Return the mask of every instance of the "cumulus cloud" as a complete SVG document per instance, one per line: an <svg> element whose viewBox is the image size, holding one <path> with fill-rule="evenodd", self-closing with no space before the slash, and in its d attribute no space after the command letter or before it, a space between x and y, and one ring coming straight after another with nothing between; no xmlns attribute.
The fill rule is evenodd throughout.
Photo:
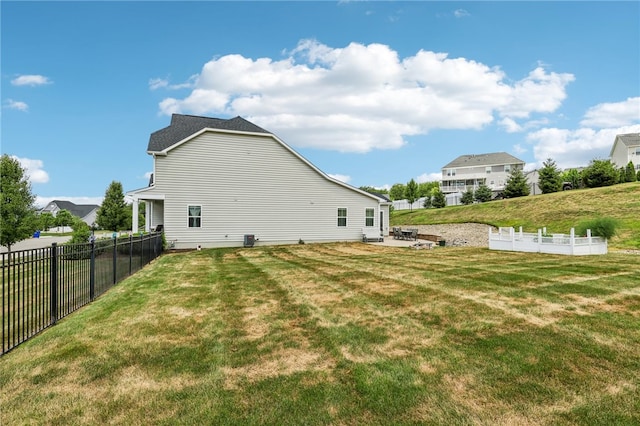
<svg viewBox="0 0 640 426"><path fill-rule="evenodd" d="M21 158L16 156L11 156L20 163L21 167L25 168L25 172L29 179L30 183L47 183L49 180L49 176L47 172L43 169L44 164L41 160L25 158Z"/></svg>
<svg viewBox="0 0 640 426"><path fill-rule="evenodd" d="M438 182L442 180L442 173L440 172L435 172L433 173L426 173L422 174L415 179L417 183L433 182L438 181Z"/></svg>
<svg viewBox="0 0 640 426"><path fill-rule="evenodd" d="M584 118L581 122L581 125L587 127L595 127L602 128L624 126L640 122L640 96L633 98L628 98L626 101L614 103L603 103L590 108L586 113Z"/></svg>
<svg viewBox="0 0 640 426"><path fill-rule="evenodd" d="M351 176L340 174L327 174L332 178L338 180L344 183L349 183L351 179Z"/></svg>
<svg viewBox="0 0 640 426"><path fill-rule="evenodd" d="M22 111L27 112L29 107L27 106L29 105L24 102L20 101L16 101L12 99L8 99L5 103L6 108Z"/></svg>
<svg viewBox="0 0 640 426"><path fill-rule="evenodd" d="M40 75L21 75L11 80L11 84L15 86L39 86L49 84L53 82L47 77Z"/></svg>
<svg viewBox="0 0 640 426"><path fill-rule="evenodd" d="M594 159L604 159L608 158L616 136L619 134L640 132L640 124L622 127L596 130L589 128L582 128L575 130L552 128L546 128L531 133L527 136L527 140L534 145L533 152L538 165L548 158L552 159L562 168L582 167L586 166Z"/></svg>
<svg viewBox="0 0 640 426"><path fill-rule="evenodd" d="M400 58L398 53L386 45L352 43L343 48L334 48L312 40L301 40L293 50L284 52L284 59L259 58L254 59L235 54L215 58L206 63L199 74L193 78L193 89L185 98L167 97L158 104L162 114L189 113L207 115L232 116L240 115L273 132L293 146L353 152L367 152L374 149L395 149L405 145L405 137L426 134L433 129L479 129L492 124L497 118L516 127L515 119L526 119L533 113L550 113L555 111L566 97L566 86L574 79L573 75L548 72L540 65L521 80L513 82L499 67L486 65L466 58L450 58L448 54L421 50L412 56Z"/></svg>

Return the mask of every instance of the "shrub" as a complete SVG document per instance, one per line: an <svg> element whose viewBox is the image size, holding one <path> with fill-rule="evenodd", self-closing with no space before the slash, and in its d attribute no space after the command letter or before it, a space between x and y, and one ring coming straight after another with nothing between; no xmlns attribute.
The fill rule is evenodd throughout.
<svg viewBox="0 0 640 426"><path fill-rule="evenodd" d="M577 226L577 230L578 235L586 235L586 230L590 228L592 236L597 236L602 237L608 240L609 239L616 235L617 228L619 224L618 221L612 218L598 218L596 219L590 220L582 222Z"/></svg>

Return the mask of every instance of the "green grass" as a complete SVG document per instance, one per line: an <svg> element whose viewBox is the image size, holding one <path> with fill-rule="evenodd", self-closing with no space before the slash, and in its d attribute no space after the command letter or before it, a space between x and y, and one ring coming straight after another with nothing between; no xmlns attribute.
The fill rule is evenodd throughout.
<svg viewBox="0 0 640 426"><path fill-rule="evenodd" d="M582 222L599 218L612 218L618 222L618 234L609 241L612 248L640 249L640 181L601 188L572 190L548 194L501 200L467 206L453 206L440 209L422 209L411 211L394 211L391 217L391 226L430 224L474 222L507 227L523 227L524 232L533 232L544 227L550 232L568 234L571 227L577 228Z"/></svg>
<svg viewBox="0 0 640 426"><path fill-rule="evenodd" d="M475 248L440 248L420 251L352 243L208 250L163 256L86 307L0 358L0 418L2 425L25 424L328 424L567 424L640 424L640 263L636 255L617 254L579 257L497 252Z"/></svg>

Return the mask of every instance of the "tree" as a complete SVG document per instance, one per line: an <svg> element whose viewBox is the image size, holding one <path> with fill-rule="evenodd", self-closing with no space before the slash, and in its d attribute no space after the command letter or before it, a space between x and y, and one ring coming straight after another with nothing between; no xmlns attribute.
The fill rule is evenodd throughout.
<svg viewBox="0 0 640 426"><path fill-rule="evenodd" d="M55 225L56 221L56 218L49 212L44 212L39 215L38 221L38 225L39 229L46 231L50 229L51 227Z"/></svg>
<svg viewBox="0 0 640 426"><path fill-rule="evenodd" d="M443 192L439 189L436 189L431 192L433 193L432 200L432 206L435 208L444 208L446 205L446 198Z"/></svg>
<svg viewBox="0 0 640 426"><path fill-rule="evenodd" d="M388 194L389 190L382 188L377 188L370 186L360 186L359 189L369 193L378 194Z"/></svg>
<svg viewBox="0 0 640 426"><path fill-rule="evenodd" d="M461 201L463 205L469 205L473 203L474 199L474 194L473 190L469 188L462 194Z"/></svg>
<svg viewBox="0 0 640 426"><path fill-rule="evenodd" d="M640 171L639 169L636 176L638 182L639 180L640 182Z"/></svg>
<svg viewBox="0 0 640 426"><path fill-rule="evenodd" d="M431 196L433 188L434 189L439 188L439 182L435 181L433 182L423 182L418 184L418 197L424 197Z"/></svg>
<svg viewBox="0 0 640 426"><path fill-rule="evenodd" d="M412 211L412 205L416 200L418 197L418 186L414 179L411 179L407 184L405 188L405 197L409 203Z"/></svg>
<svg viewBox="0 0 640 426"><path fill-rule="evenodd" d="M576 169L570 169L562 172L562 178L563 182L567 182L571 183L571 188L576 189L582 187L582 181L581 172Z"/></svg>
<svg viewBox="0 0 640 426"><path fill-rule="evenodd" d="M71 226L74 222L74 216L67 210L62 210L58 211L55 218L56 220L56 225L59 226L65 227L66 226Z"/></svg>
<svg viewBox="0 0 640 426"><path fill-rule="evenodd" d="M562 188L562 177L561 173L556 164L550 157L543 163L543 167L539 171L539 179L538 184L543 194L551 193L560 191Z"/></svg>
<svg viewBox="0 0 640 426"><path fill-rule="evenodd" d="M505 198L514 198L529 195L530 190L528 185L527 180L523 173L521 169L514 168L510 173L505 185L504 189L503 194Z"/></svg>
<svg viewBox="0 0 640 426"><path fill-rule="evenodd" d="M481 203L490 201L492 198L492 190L486 185L485 184L481 184L475 192L474 197L476 201Z"/></svg>
<svg viewBox="0 0 640 426"><path fill-rule="evenodd" d="M9 252L14 244L32 236L37 227L37 220L34 205L35 196L31 192L31 185L25 173L18 160L4 153L0 160L0 245L6 246Z"/></svg>
<svg viewBox="0 0 640 426"><path fill-rule="evenodd" d="M583 183L588 188L594 188L614 185L619 182L620 175L618 171L610 160L600 160L594 159L587 168L584 169L581 174Z"/></svg>
<svg viewBox="0 0 640 426"><path fill-rule="evenodd" d="M124 195L121 182L113 181L106 190L104 200L97 212L96 222L101 228L116 232L126 227L127 220L127 206L124 199Z"/></svg>
<svg viewBox="0 0 640 426"><path fill-rule="evenodd" d="M432 206L432 199L431 195L427 195L424 197L423 206L425 208L431 208Z"/></svg>
<svg viewBox="0 0 640 426"><path fill-rule="evenodd" d="M625 182L633 182L637 181L637 178L635 168L633 162L629 161L629 162L626 167L625 174Z"/></svg>
<svg viewBox="0 0 640 426"><path fill-rule="evenodd" d="M392 200L399 200L404 199L405 188L405 184L397 183L393 185L392 186L389 191L389 195Z"/></svg>

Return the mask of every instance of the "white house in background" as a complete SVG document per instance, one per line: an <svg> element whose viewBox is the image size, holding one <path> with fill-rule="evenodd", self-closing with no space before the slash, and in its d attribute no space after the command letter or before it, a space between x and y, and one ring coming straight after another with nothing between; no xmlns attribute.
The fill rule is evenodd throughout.
<svg viewBox="0 0 640 426"><path fill-rule="evenodd" d="M133 201L133 230L138 229L138 202L146 202L145 230L152 230L162 225L167 241L178 249L213 247L272 244L290 244L304 242L360 241L364 234L389 235L389 201L351 186L328 176L273 134L242 118L222 119L174 114L170 125L151 134L146 152L153 157L154 171L148 187L128 192Z"/></svg>
<svg viewBox="0 0 640 426"><path fill-rule="evenodd" d="M619 168L626 167L629 162L632 162L636 171L640 171L640 133L632 133L628 134L623 134L617 135L610 153L611 161Z"/></svg>
<svg viewBox="0 0 640 426"><path fill-rule="evenodd" d="M494 194L500 193L504 188L511 171L517 169L523 170L525 162L505 152L494 153L467 155L460 156L443 167L442 172L441 189L444 194L463 193L467 190L470 189L475 191L480 185L484 184L490 188Z"/></svg>
<svg viewBox="0 0 640 426"><path fill-rule="evenodd" d="M72 202L63 200L53 200L47 204L44 208L39 211L39 213L44 213L46 212L50 213L55 217L60 210L67 210L70 214L79 218L90 226L95 222L99 205L89 204L78 205Z"/></svg>

